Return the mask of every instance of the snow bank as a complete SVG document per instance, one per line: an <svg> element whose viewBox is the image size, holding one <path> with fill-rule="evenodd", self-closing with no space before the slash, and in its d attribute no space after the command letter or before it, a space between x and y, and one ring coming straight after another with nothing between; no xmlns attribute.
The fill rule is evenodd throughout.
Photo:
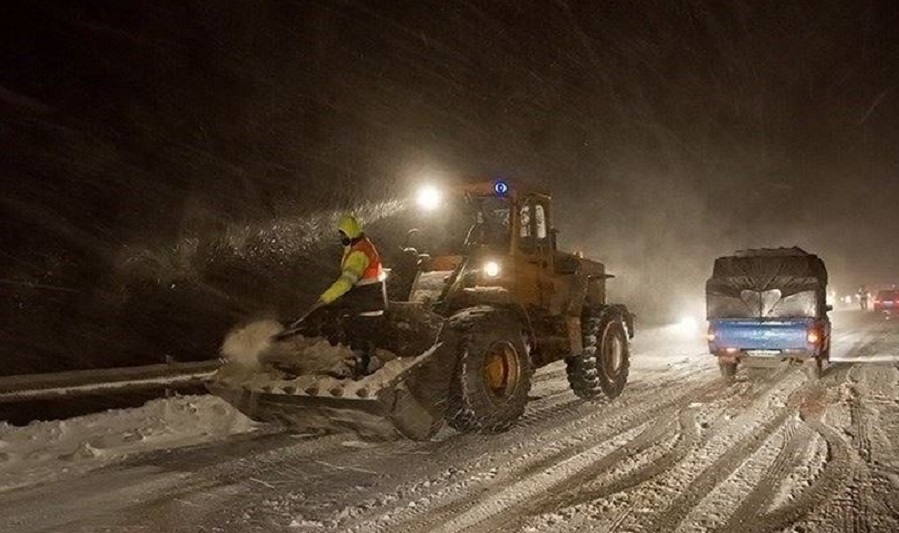
<svg viewBox="0 0 899 533"><path fill-rule="evenodd" d="M78 474L114 462L132 454L182 446L194 445L221 439L228 435L252 431L256 427L252 422L219 398L211 396L182 396L151 401L140 408L113 410L60 421L36 422L20 428L0 422L0 491L51 480L64 476Z"/></svg>

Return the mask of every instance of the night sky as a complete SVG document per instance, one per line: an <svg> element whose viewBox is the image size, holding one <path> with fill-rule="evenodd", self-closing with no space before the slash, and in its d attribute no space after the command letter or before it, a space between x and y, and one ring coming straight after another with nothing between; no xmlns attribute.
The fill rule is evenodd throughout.
<svg viewBox="0 0 899 533"><path fill-rule="evenodd" d="M360 211L384 249L392 249L407 220L400 204L420 182L449 182L461 175L510 176L554 189L561 245L603 260L617 276L612 294L647 317L698 307L713 258L744 247L798 245L823 257L835 287L844 292L899 280L899 15L899 1L786 1L635 0L630 2L444 1L32 1L4 7L0 19L0 224L0 373L160 361L166 353L182 360L210 357L228 326L251 315L273 314L285 319L307 305L334 273L340 252L330 224L343 208Z"/></svg>

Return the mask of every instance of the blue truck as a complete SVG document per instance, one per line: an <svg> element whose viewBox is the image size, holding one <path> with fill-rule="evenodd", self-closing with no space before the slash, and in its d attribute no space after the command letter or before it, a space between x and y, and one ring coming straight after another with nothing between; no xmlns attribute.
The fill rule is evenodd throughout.
<svg viewBox="0 0 899 533"><path fill-rule="evenodd" d="M811 380L819 378L823 367L830 359L831 324L827 314L832 308L826 304L827 272L823 261L817 256L794 246L787 248L744 250L715 260L712 276L706 283L707 318L709 323L708 344L710 353L717 357L722 377L732 381L739 365L764 366L774 361L801 362Z"/></svg>

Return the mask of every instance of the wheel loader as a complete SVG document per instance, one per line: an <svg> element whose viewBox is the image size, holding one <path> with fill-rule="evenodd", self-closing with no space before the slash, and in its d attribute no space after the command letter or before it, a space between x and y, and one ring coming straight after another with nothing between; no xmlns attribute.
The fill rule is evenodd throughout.
<svg viewBox="0 0 899 533"><path fill-rule="evenodd" d="M616 398L627 384L634 317L624 305L607 303L604 264L557 250L551 196L544 190L504 180L472 180L443 192L440 201L432 190L424 203L430 208L444 206L443 225L427 239L434 246L405 246L406 272L395 271L388 282L403 290L403 301L389 301L383 316L374 318L366 349L386 363L368 376L290 375L258 368L248 372L237 363L226 364L208 385L211 392L223 398L252 419L281 423L300 431L353 431L367 437L429 439L444 423L461 432L497 432L509 429L524 412L535 369L564 359L570 388L583 399ZM309 319L301 325L303 337L327 339L326 347L345 340L345 326L359 318L323 313L321 319Z"/></svg>

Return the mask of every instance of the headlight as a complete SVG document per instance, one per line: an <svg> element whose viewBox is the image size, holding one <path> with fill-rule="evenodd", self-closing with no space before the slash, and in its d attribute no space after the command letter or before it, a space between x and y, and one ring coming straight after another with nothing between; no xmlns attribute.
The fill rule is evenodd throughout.
<svg viewBox="0 0 899 533"><path fill-rule="evenodd" d="M484 264L483 269L484 274L488 277L494 278L498 276L501 272L501 268L499 263L494 261L489 261Z"/></svg>
<svg viewBox="0 0 899 533"><path fill-rule="evenodd" d="M698 332L699 328L699 322L693 317L688 315L680 318L677 324L678 329L685 334L693 334Z"/></svg>
<svg viewBox="0 0 899 533"><path fill-rule="evenodd" d="M424 186L418 192L416 198L417 203L420 208L426 211L431 211L435 210L441 206L443 198L442 192L434 186Z"/></svg>

